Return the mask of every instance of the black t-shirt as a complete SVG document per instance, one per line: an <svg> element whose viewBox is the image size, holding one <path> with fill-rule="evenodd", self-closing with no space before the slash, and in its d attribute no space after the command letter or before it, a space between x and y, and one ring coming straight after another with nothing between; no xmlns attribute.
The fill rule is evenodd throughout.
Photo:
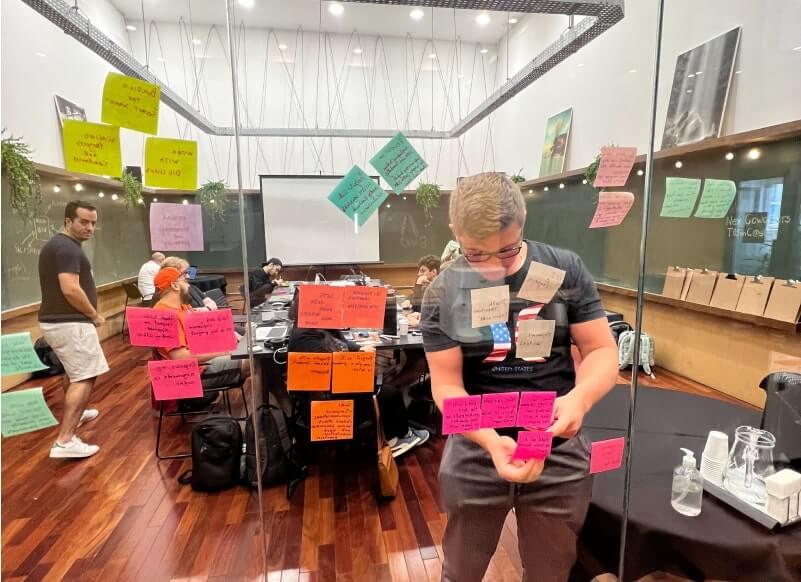
<svg viewBox="0 0 801 582"><path fill-rule="evenodd" d="M38 317L38 321L47 323L70 322L90 322L89 318L71 305L63 295L58 278L59 273L75 273L79 275L79 283L93 307L97 308L97 296L90 263L88 258L81 248L81 244L63 233L57 233L42 247L39 259L38 268L42 299Z"/></svg>
<svg viewBox="0 0 801 582"><path fill-rule="evenodd" d="M435 279L426 292L422 308L421 324L426 352L435 352L460 346L463 356L463 380L466 391L472 395L493 392L552 390L562 396L575 386L575 371L571 353L570 325L605 318L605 313L593 279L578 255L570 251L527 240L527 257L519 271L501 281L486 281L462 256ZM506 284L510 287L510 316L506 323L471 328L471 290ZM552 350L550 357L524 360L516 357L515 331L520 317L524 319L543 319L556 321ZM532 260L566 272L561 288L547 305L518 297L517 293L525 280Z"/></svg>

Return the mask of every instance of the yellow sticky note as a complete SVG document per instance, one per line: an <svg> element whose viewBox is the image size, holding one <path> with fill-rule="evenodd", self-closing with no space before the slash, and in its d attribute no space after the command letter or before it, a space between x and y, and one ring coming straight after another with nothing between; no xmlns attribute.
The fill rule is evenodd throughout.
<svg viewBox="0 0 801 582"><path fill-rule="evenodd" d="M90 174L120 177L122 172L122 167L119 132L119 127L101 124L65 119L63 126L63 140L65 163L65 168L69 171Z"/></svg>
<svg viewBox="0 0 801 582"><path fill-rule="evenodd" d="M197 143L193 141L150 137L146 139L145 152L145 186L150 187L175 189L180 190L197 190Z"/></svg>
<svg viewBox="0 0 801 582"><path fill-rule="evenodd" d="M158 122L160 98L160 86L120 74L112 72L108 74L104 85L101 120L106 123L155 135L158 131Z"/></svg>

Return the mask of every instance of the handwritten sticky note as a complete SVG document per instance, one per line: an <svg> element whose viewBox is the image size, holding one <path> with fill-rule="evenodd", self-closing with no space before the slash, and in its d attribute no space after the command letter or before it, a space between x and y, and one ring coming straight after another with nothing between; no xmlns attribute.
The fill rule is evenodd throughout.
<svg viewBox="0 0 801 582"><path fill-rule="evenodd" d="M383 287L352 286L343 288L343 327L360 328L382 328L386 306L387 289Z"/></svg>
<svg viewBox="0 0 801 582"><path fill-rule="evenodd" d="M131 345L146 347L175 347L181 345L179 337L179 327L177 314L174 310L134 307L126 307L126 316Z"/></svg>
<svg viewBox="0 0 801 582"><path fill-rule="evenodd" d="M516 341L516 357L524 359L529 358L548 358L551 354L555 329L555 320L531 319L533 320L518 320L518 333Z"/></svg>
<svg viewBox="0 0 801 582"><path fill-rule="evenodd" d="M38 358L33 348L30 332L22 332L18 333L1 335L0 354L0 359L2 371L2 376L7 376L43 370L47 368Z"/></svg>
<svg viewBox="0 0 801 582"><path fill-rule="evenodd" d="M666 189L660 216L668 218L685 218L690 217L694 208L701 185L701 180L684 178L666 177Z"/></svg>
<svg viewBox="0 0 801 582"><path fill-rule="evenodd" d="M195 355L208 354L218 352L228 352L236 349L238 342L234 330L232 313L230 309L219 309L211 311L197 311L188 313L185 317L184 328L188 350Z"/></svg>
<svg viewBox="0 0 801 582"><path fill-rule="evenodd" d="M590 474L614 470L620 467L622 463L623 452L625 447L625 437L621 437L602 441L594 441L591 446L590 467Z"/></svg>
<svg viewBox="0 0 801 582"><path fill-rule="evenodd" d="M154 395L156 401L203 397L203 390L200 377L200 371L197 359L192 358L180 360L154 360L148 362L148 370Z"/></svg>
<svg viewBox="0 0 801 582"><path fill-rule="evenodd" d="M145 185L148 187L165 188L181 190L197 190L197 141L148 137L145 144Z"/></svg>
<svg viewBox="0 0 801 582"><path fill-rule="evenodd" d="M103 93L101 120L105 123L150 134L158 134L158 123L160 96L160 86L117 73L111 72L106 77Z"/></svg>
<svg viewBox="0 0 801 582"><path fill-rule="evenodd" d="M443 421L442 434L450 434L474 431L481 429L481 406L482 396L481 395L470 396L445 399L443 405Z"/></svg>
<svg viewBox="0 0 801 582"><path fill-rule="evenodd" d="M537 391L535 392L522 392L518 409L518 413L516 425L520 427L533 428L546 428L552 425L556 395L556 391Z"/></svg>
<svg viewBox="0 0 801 582"><path fill-rule="evenodd" d="M476 328L498 323L506 323L509 316L509 308L510 302L509 289L509 285L503 285L471 290L471 305L472 327Z"/></svg>
<svg viewBox="0 0 801 582"><path fill-rule="evenodd" d="M354 400L328 400L326 401L311 401L311 441L324 441L349 439L353 438Z"/></svg>
<svg viewBox="0 0 801 582"><path fill-rule="evenodd" d="M58 422L46 404L41 386L29 389L6 392L0 397L0 422L2 426L2 436L7 437L28 433L48 427L55 426Z"/></svg>
<svg viewBox="0 0 801 582"><path fill-rule="evenodd" d="M481 410L481 428L491 428L514 427L516 422L519 392L511 392L509 393L502 393L486 394L482 395Z"/></svg>
<svg viewBox="0 0 801 582"><path fill-rule="evenodd" d="M65 164L66 170L74 172L115 177L120 177L122 173L122 162L120 144L120 132L119 127L68 119L64 119L62 132Z"/></svg>
<svg viewBox="0 0 801 582"><path fill-rule="evenodd" d="M299 287L298 328L340 329L344 327L342 310L343 300L343 288L324 285L304 285Z"/></svg>
<svg viewBox="0 0 801 582"><path fill-rule="evenodd" d="M332 393L372 393L374 388L376 354L372 352L334 352L333 357Z"/></svg>
<svg viewBox="0 0 801 582"><path fill-rule="evenodd" d="M636 147L619 147L605 146L601 148L601 157L594 185L596 188L605 187L616 187L625 186L636 158Z"/></svg>
<svg viewBox="0 0 801 582"><path fill-rule="evenodd" d="M394 192L400 195L414 179L427 168L427 164L413 147L402 133L398 132L370 161L371 164L387 182Z"/></svg>
<svg viewBox="0 0 801 582"><path fill-rule="evenodd" d="M201 206L197 204L187 204L151 203L149 212L151 249L162 251L204 251L203 227Z"/></svg>
<svg viewBox="0 0 801 582"><path fill-rule="evenodd" d="M331 353L312 353L290 352L288 358L287 389L291 391L330 391L332 359Z"/></svg>
<svg viewBox="0 0 801 582"><path fill-rule="evenodd" d="M614 192L604 191L599 193L599 199L595 214L588 228L605 228L619 225L623 222L633 205L635 200L634 194L627 192Z"/></svg>
<svg viewBox="0 0 801 582"><path fill-rule="evenodd" d="M553 433L545 431L521 431L518 433L517 446L513 455L513 459L526 461L530 459L542 460L548 457L551 453Z"/></svg>
<svg viewBox="0 0 801 582"><path fill-rule="evenodd" d="M388 195L377 183L374 179L367 175L357 164L346 175L337 185L327 198L349 218L357 222L360 227L376 212Z"/></svg>
<svg viewBox="0 0 801 582"><path fill-rule="evenodd" d="M700 218L709 218L718 219L726 216L736 196L737 191L735 182L730 180L723 180L707 178L704 183L701 198L697 209L694 216Z"/></svg>
<svg viewBox="0 0 801 582"><path fill-rule="evenodd" d="M541 303L549 303L552 299L556 292L560 289L566 275L566 271L547 265L532 261L529 267L527 275L518 293L518 297Z"/></svg>

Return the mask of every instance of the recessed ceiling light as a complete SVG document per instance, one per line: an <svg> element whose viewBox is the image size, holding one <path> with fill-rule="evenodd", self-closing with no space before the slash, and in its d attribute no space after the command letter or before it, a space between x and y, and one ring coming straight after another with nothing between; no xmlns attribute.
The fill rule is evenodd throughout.
<svg viewBox="0 0 801 582"><path fill-rule="evenodd" d="M239 0L239 4L244 7L247 8L252 8L254 5L254 0Z"/></svg>
<svg viewBox="0 0 801 582"><path fill-rule="evenodd" d="M733 152L729 152L725 155L725 159L729 161L733 160L734 158L734 154Z"/></svg>
<svg viewBox="0 0 801 582"><path fill-rule="evenodd" d="M190 202L186 199L183 199L182 202L183 205L188 205L189 203Z"/></svg>
<svg viewBox="0 0 801 582"><path fill-rule="evenodd" d="M794 47L793 47L792 51L801 51L801 45L798 46Z"/></svg>
<svg viewBox="0 0 801 582"><path fill-rule="evenodd" d="M361 48L355 48L353 52L355 53L353 54L362 54L362 52L363 52Z"/></svg>
<svg viewBox="0 0 801 582"><path fill-rule="evenodd" d="M757 148L753 148L748 151L748 158L752 160L754 160L759 159L761 155L761 151Z"/></svg>
<svg viewBox="0 0 801 582"><path fill-rule="evenodd" d="M637 69L631 69L630 68L629 73L637 73Z"/></svg>
<svg viewBox="0 0 801 582"><path fill-rule="evenodd" d="M155 198L155 196L152 200L152 202L158 202L158 198Z"/></svg>
<svg viewBox="0 0 801 582"><path fill-rule="evenodd" d="M200 45L201 44L201 40L194 38L192 39L192 43L196 45Z"/></svg>
<svg viewBox="0 0 801 582"><path fill-rule="evenodd" d="M578 63L576 66L580 68L580 67L584 67L584 63Z"/></svg>
<svg viewBox="0 0 801 582"><path fill-rule="evenodd" d="M329 13L333 15L338 16L342 15L344 11L344 7L340 3L336 2L331 2L328 7Z"/></svg>
<svg viewBox="0 0 801 582"><path fill-rule="evenodd" d="M587 179L583 179L582 182L582 184L586 185L588 183Z"/></svg>
<svg viewBox="0 0 801 582"><path fill-rule="evenodd" d="M36 51L35 56L42 57L42 58L46 57L46 54L42 52L37 52Z"/></svg>
<svg viewBox="0 0 801 582"><path fill-rule="evenodd" d="M387 208L391 208L391 204L387 204L386 206Z"/></svg>
<svg viewBox="0 0 801 582"><path fill-rule="evenodd" d="M560 183L559 186L560 189L564 189L565 186L564 183Z"/></svg>
<svg viewBox="0 0 801 582"><path fill-rule="evenodd" d="M113 195L112 193L111 199L115 201L118 199L118 196L115 192Z"/></svg>
<svg viewBox="0 0 801 582"><path fill-rule="evenodd" d="M287 49L287 45L283 43L282 43L278 45L279 50L283 50L282 51Z"/></svg>
<svg viewBox="0 0 801 582"><path fill-rule="evenodd" d="M139 204L144 204L144 200L141 198L139 198L138 201Z"/></svg>
<svg viewBox="0 0 801 582"><path fill-rule="evenodd" d="M82 184L78 183L77 182L74 186L74 190L79 192L83 190L83 188Z"/></svg>
<svg viewBox="0 0 801 582"><path fill-rule="evenodd" d="M545 186L544 189L544 191L549 191L549 187L547 186Z"/></svg>
<svg viewBox="0 0 801 582"><path fill-rule="evenodd" d="M742 70L737 70L736 69L735 74L741 74L742 72Z"/></svg>
<svg viewBox="0 0 801 582"><path fill-rule="evenodd" d="M410 13L410 17L414 20L420 20L424 17L424 13L422 9L416 8L417 9L413 9Z"/></svg>
<svg viewBox="0 0 801 582"><path fill-rule="evenodd" d="M131 31L135 31L138 29L133 25L129 25L131 24L127 25L126 26L126 30Z"/></svg>
<svg viewBox="0 0 801 582"><path fill-rule="evenodd" d="M481 26L485 26L490 23L490 19L491 20L489 15L485 13L480 13L476 18L476 23Z"/></svg>
<svg viewBox="0 0 801 582"><path fill-rule="evenodd" d="M675 168L679 169L683 167L683 163L680 161L676 161L674 165Z"/></svg>
<svg viewBox="0 0 801 582"><path fill-rule="evenodd" d="M695 75L697 75L695 76L699 75L703 74L703 71L696 71Z"/></svg>
<svg viewBox="0 0 801 582"><path fill-rule="evenodd" d="M98 198L104 198L105 195L102 191L98 193Z"/></svg>
<svg viewBox="0 0 801 582"><path fill-rule="evenodd" d="M54 185L52 189L53 191L53 192L57 193L61 191L61 189L59 185Z"/></svg>
<svg viewBox="0 0 801 582"><path fill-rule="evenodd" d="M483 48L478 51L482 54L486 54L488 53L488 49L484 48Z"/></svg>
<svg viewBox="0 0 801 582"><path fill-rule="evenodd" d="M685 92L690 93L694 92L693 91L692 89L689 89Z"/></svg>
<svg viewBox="0 0 801 582"><path fill-rule="evenodd" d="M694 78L695 76L695 74L691 73L692 74L688 74L687 77L690 78Z"/></svg>
<svg viewBox="0 0 801 582"><path fill-rule="evenodd" d="M509 18L508 22L513 25L517 23L518 21L518 19L513 17L511 18Z"/></svg>
<svg viewBox="0 0 801 582"><path fill-rule="evenodd" d="M436 53L431 53L427 56L431 59L436 59L437 57Z"/></svg>
<svg viewBox="0 0 801 582"><path fill-rule="evenodd" d="M528 189L528 193L529 195L533 194L533 190L530 189L529 191Z"/></svg>
<svg viewBox="0 0 801 582"><path fill-rule="evenodd" d="M642 170L638 170L637 173L638 176L642 176L644 173L644 171Z"/></svg>

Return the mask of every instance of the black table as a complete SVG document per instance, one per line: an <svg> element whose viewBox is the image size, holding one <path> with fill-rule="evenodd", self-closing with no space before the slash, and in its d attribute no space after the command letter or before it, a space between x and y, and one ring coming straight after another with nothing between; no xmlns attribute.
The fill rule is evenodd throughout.
<svg viewBox="0 0 801 582"><path fill-rule="evenodd" d="M699 461L709 430L722 430L732 436L736 427L744 424L759 425L760 411L695 395L641 386L638 393L632 454L632 473L624 572L624 580L635 580L655 571L663 571L695 580L801 580L801 528L797 525L774 531L769 530L710 495L704 495L701 515L694 518L682 516L674 511L670 504L672 469L681 462L680 446L694 450ZM601 571L616 572L622 519L624 472L620 470L597 475L594 482L592 503L581 536L581 545L600 563ZM591 441L624 436L629 410L629 386L618 386L590 412L585 421L585 429Z"/></svg>
<svg viewBox="0 0 801 582"><path fill-rule="evenodd" d="M196 275L196 277L189 282L200 290L204 292L214 289L221 289L223 293L225 293L227 284L224 275L210 274L208 275Z"/></svg>

